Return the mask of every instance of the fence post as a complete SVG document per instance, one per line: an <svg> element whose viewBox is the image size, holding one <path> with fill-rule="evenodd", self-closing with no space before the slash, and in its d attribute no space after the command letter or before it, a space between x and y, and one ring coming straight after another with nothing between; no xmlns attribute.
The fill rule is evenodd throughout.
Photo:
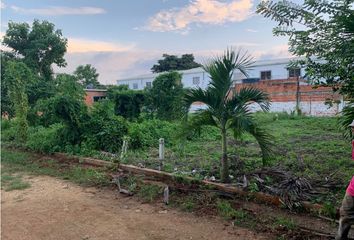
<svg viewBox="0 0 354 240"><path fill-rule="evenodd" d="M159 141L159 171L161 171L163 163L164 157L164 143L165 145L164 140L164 138L160 138Z"/></svg>

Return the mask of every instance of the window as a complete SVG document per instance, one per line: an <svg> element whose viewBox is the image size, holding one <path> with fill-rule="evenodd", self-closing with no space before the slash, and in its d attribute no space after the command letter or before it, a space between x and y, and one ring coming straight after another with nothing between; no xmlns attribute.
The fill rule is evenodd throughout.
<svg viewBox="0 0 354 240"><path fill-rule="evenodd" d="M107 98L104 96L94 96L93 98L93 102L97 102L101 100Z"/></svg>
<svg viewBox="0 0 354 240"><path fill-rule="evenodd" d="M271 78L271 71L261 71L261 80L270 80Z"/></svg>
<svg viewBox="0 0 354 240"><path fill-rule="evenodd" d="M146 82L146 86L147 88L151 88L152 87L152 83L150 82Z"/></svg>
<svg viewBox="0 0 354 240"><path fill-rule="evenodd" d="M301 75L301 69L299 68L292 68L288 70L289 72L289 78L298 77L302 76Z"/></svg>
<svg viewBox="0 0 354 240"><path fill-rule="evenodd" d="M133 89L138 89L138 83L133 83Z"/></svg>
<svg viewBox="0 0 354 240"><path fill-rule="evenodd" d="M193 85L199 85L200 83L200 77L193 77Z"/></svg>

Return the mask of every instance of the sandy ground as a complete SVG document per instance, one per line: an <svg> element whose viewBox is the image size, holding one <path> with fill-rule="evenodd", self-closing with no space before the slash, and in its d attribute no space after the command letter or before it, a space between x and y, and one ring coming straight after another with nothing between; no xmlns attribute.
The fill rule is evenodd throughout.
<svg viewBox="0 0 354 240"><path fill-rule="evenodd" d="M1 224L2 229L1 234L2 240L83 240L116 239L128 240L151 239L155 240L162 239L234 239L267 239L266 236L259 236L249 230L230 226L224 221L218 218L209 218L198 217L190 213L181 212L170 208L165 208L164 204L158 205L141 204L133 198L129 198L118 195L113 191L93 188L84 188L68 182L54 178L42 176L26 178L32 185L29 189L6 192L2 191L1 208L2 219Z"/></svg>

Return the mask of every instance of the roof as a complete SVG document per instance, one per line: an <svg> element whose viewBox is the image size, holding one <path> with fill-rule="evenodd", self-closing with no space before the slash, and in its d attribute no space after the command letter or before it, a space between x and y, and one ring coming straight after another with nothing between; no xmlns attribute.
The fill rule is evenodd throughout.
<svg viewBox="0 0 354 240"><path fill-rule="evenodd" d="M291 58L284 58L265 60L257 60L253 65L253 67L266 66L273 65L286 64L292 61L301 60L305 58L297 57L293 57ZM117 80L118 82L121 81L138 80L149 79L153 79L157 77L157 76L167 72L163 72L159 73L152 73L141 75L126 78L122 78ZM182 74L189 74L206 72L200 67L196 68L195 68L187 70L176 71Z"/></svg>
<svg viewBox="0 0 354 240"><path fill-rule="evenodd" d="M84 91L89 92L105 92L108 90L106 89L84 89Z"/></svg>

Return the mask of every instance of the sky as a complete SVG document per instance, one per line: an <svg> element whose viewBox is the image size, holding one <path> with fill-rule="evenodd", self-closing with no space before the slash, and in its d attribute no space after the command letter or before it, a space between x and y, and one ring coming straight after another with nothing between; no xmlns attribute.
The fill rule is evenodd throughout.
<svg viewBox="0 0 354 240"><path fill-rule="evenodd" d="M103 84L114 84L118 79L130 77L151 72L151 68L164 53L178 55L189 53L194 54L196 61L202 63L214 56L220 54L228 47L240 47L247 51L256 59L269 59L289 57L287 38L273 36L272 29L277 24L255 13L256 7L260 0L125 0L2 0L1 4L1 36L5 35L8 21L32 23L34 19L51 21L57 29L61 29L64 37L68 39L68 46L65 58L68 64L64 69L53 66L55 72L72 73L78 65L91 64L96 68L99 74L99 81Z"/></svg>

